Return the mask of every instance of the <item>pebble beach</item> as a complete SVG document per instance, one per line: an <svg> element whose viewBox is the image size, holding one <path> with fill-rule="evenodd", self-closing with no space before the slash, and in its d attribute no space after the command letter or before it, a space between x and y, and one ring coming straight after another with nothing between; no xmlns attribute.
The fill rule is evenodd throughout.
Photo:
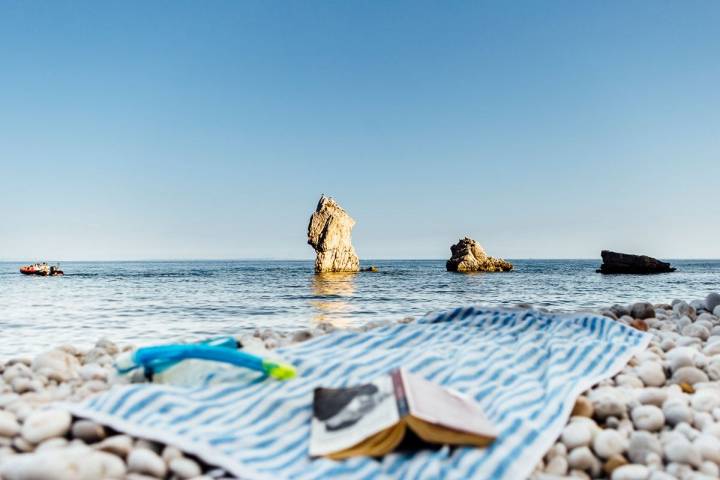
<svg viewBox="0 0 720 480"><path fill-rule="evenodd" d="M635 357L615 376L598 384L580 396L562 434L537 466L531 478L538 480L569 478L625 480L707 479L720 478L720 294L710 294L706 298L689 301L675 300L667 304L639 303L609 306L596 312L637 329L652 333L652 339L647 349ZM133 347L101 339L92 348L83 350L68 345L60 346L33 357L17 357L0 363L0 473L3 480L84 479L120 478L137 479L212 479L229 478L227 473L171 446L128 436L87 420L76 418L54 404L58 402L77 402L119 383L144 381L143 377L129 379L115 375L113 364L118 354ZM333 331L335 327L322 323L316 328L287 332L265 329L238 336L238 342L269 350L302 341ZM359 328L365 330L390 322L374 322Z"/></svg>

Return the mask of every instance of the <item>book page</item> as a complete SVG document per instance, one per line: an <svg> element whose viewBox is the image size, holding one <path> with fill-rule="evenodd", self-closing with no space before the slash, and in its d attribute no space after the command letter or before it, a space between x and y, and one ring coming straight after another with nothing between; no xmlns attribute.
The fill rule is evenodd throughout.
<svg viewBox="0 0 720 480"><path fill-rule="evenodd" d="M400 419L394 394L392 380L389 375L384 375L371 383L352 387L335 389L317 388L314 393L313 408L313 416L311 424L310 456L320 456L344 450L357 444L369 437L397 423Z"/></svg>
<svg viewBox="0 0 720 480"><path fill-rule="evenodd" d="M405 382L405 389L408 401L409 411L411 415L428 422L464 432L494 438L497 434L495 427L489 422L476 402L454 390L445 388L416 375L411 374L406 370L402 368L402 376Z"/></svg>

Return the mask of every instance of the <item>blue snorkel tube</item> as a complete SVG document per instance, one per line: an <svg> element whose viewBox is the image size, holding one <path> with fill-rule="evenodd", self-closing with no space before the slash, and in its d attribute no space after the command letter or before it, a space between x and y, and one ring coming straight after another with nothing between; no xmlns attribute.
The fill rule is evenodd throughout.
<svg viewBox="0 0 720 480"><path fill-rule="evenodd" d="M184 360L194 359L215 361L257 371L279 380L286 380L296 377L296 370L292 365L263 358L237 349L236 340L229 336L204 342L193 344L175 344L145 347L140 348L128 354L118 357L115 366L119 374L126 374L138 368L144 368L146 372L159 373L171 367Z"/></svg>

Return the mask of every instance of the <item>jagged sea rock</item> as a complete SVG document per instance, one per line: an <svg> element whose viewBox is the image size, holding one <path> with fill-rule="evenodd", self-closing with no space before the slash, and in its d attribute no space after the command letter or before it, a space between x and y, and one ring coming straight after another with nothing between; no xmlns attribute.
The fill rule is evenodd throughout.
<svg viewBox="0 0 720 480"><path fill-rule="evenodd" d="M494 258L487 255L482 247L473 239L465 237L456 244L451 246L451 257L446 263L446 267L448 271L466 272L503 272L512 270L512 264L502 259Z"/></svg>
<svg viewBox="0 0 720 480"><path fill-rule="evenodd" d="M670 264L645 255L636 255L613 252L606 250L602 250L601 255L603 262L597 272L607 274L648 274L674 272L676 269L670 266Z"/></svg>
<svg viewBox="0 0 720 480"><path fill-rule="evenodd" d="M308 225L308 243L316 250L315 273L334 272L359 272L359 260L351 243L351 231L356 222L340 206L334 199L322 195Z"/></svg>

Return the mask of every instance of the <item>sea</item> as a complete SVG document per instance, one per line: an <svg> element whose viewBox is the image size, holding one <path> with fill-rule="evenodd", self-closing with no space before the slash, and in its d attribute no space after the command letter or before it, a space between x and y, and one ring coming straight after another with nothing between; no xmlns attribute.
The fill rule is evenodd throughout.
<svg viewBox="0 0 720 480"><path fill-rule="evenodd" d="M686 300L701 299L711 291L720 291L720 260L670 260L678 272L655 275L602 275L595 272L600 260L511 260L515 267L512 272L464 274L446 272L444 260L367 260L362 265L376 265L378 272L314 275L312 261L164 261L142 262L65 262L60 265L66 275L62 277L27 277L19 273L20 263L0 262L0 359L34 355L46 349L65 344L90 348L98 338L106 337L120 344L145 345L191 340L228 334L234 335L266 328L289 331L309 328L325 322L344 328L375 321L420 317L429 312L470 304L508 306L527 303L557 311L591 310L617 303L626 304L641 300L666 304L677 298Z"/></svg>

